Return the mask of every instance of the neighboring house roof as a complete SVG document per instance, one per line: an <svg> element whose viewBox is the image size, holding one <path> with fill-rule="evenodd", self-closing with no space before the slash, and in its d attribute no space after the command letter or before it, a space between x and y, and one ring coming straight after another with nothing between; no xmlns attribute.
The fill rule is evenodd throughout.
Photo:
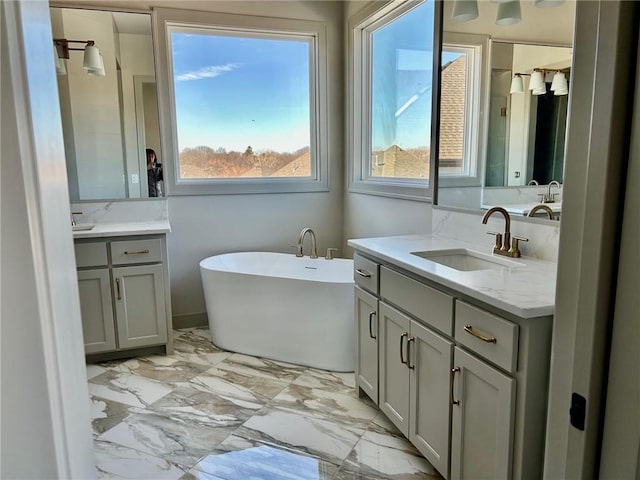
<svg viewBox="0 0 640 480"><path fill-rule="evenodd" d="M466 56L463 55L443 67L441 74L441 91L440 124L439 159L441 165L448 166L461 165L463 157L464 121L466 93Z"/></svg>
<svg viewBox="0 0 640 480"><path fill-rule="evenodd" d="M396 145L393 145L384 151L379 150L372 152L372 172L373 176L408 178L429 178L429 148L405 150Z"/></svg>

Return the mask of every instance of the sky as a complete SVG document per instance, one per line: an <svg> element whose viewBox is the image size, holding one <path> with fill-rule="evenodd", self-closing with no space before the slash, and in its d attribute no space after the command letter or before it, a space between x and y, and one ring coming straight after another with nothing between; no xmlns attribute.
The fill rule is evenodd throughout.
<svg viewBox="0 0 640 480"><path fill-rule="evenodd" d="M425 147L430 146L433 45L434 1L428 1L421 4L373 33L372 82L373 97L372 102L372 146L374 150L385 149L395 145L405 148Z"/></svg>
<svg viewBox="0 0 640 480"><path fill-rule="evenodd" d="M179 150L201 146L244 152L249 145L254 151L269 150L291 152L310 145L309 72L309 59L311 44L305 39L296 40L272 38L246 38L220 34L196 33L173 31L171 36Z"/></svg>

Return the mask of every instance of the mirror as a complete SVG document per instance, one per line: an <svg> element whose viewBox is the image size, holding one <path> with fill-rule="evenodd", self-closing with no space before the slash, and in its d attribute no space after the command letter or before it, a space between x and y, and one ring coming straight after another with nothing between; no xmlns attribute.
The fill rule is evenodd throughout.
<svg viewBox="0 0 640 480"><path fill-rule="evenodd" d="M151 18L149 14L52 7L50 11L56 57L56 65L67 166L70 200L105 200L163 196L162 161L151 26ZM96 69L87 58L89 47L95 45L98 65Z"/></svg>
<svg viewBox="0 0 640 480"><path fill-rule="evenodd" d="M551 8L537 8L533 1L523 0L521 4L521 23L509 25L496 25L498 3L478 1L478 16L469 22L452 21L453 2L444 2L439 164L438 175L438 205L478 210L501 204L514 214L525 215L533 206L546 200L555 199L549 205L557 218L560 212L565 140L568 113L568 95L553 82L556 73L561 71L570 86L575 8L575 1L565 1ZM533 71L539 71L544 87L533 94L530 88ZM517 73L522 83L522 91L518 94L517 82L511 83Z"/></svg>

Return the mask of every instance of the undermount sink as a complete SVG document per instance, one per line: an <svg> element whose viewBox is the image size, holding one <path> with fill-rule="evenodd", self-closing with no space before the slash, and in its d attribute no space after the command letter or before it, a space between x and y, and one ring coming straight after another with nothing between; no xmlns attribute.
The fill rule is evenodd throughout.
<svg viewBox="0 0 640 480"><path fill-rule="evenodd" d="M506 258L502 258L467 249L460 249L453 249L412 252L412 254L436 263L461 271L473 271L522 267L526 265Z"/></svg>
<svg viewBox="0 0 640 480"><path fill-rule="evenodd" d="M92 224L78 224L76 225L72 225L72 231L87 231L93 229L94 225Z"/></svg>

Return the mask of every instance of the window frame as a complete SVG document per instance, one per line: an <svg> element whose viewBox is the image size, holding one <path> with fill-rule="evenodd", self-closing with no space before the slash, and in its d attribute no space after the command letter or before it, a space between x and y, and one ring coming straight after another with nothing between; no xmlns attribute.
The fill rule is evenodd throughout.
<svg viewBox="0 0 640 480"><path fill-rule="evenodd" d="M376 2L362 9L351 17L348 22L349 46L349 65L348 69L349 101L349 191L352 192L430 202L434 203L437 187L436 153L438 149L438 123L434 119L439 118L439 95L440 79L439 70L441 51L442 2L438 0L420 0L414 1L392 0L384 2ZM434 2L433 62L430 161L428 185L424 180L370 176L371 152L371 62L370 57L372 32L391 22L426 1Z"/></svg>
<svg viewBox="0 0 640 480"><path fill-rule="evenodd" d="M158 8L153 11L153 21L155 48L157 53L156 70L156 79L159 96L159 115L163 132L170 132L162 137L163 151L166 158L163 164L166 195L256 194L263 193L296 193L329 191L328 84L327 27L325 22L295 20L278 18ZM207 31L214 35L218 32L244 33L247 37L260 38L296 38L305 37L310 39L310 128L311 177L274 177L187 179L180 178L175 96L170 31L180 31L194 30Z"/></svg>
<svg viewBox="0 0 640 480"><path fill-rule="evenodd" d="M486 160L487 138L486 126L488 121L488 78L490 68L489 61L489 37L485 35L447 32L443 32L442 44L451 48L474 49L473 65L467 65L467 72L472 71L472 89L467 89L467 104L471 107L466 109L465 116L464 158L463 163L468 163L467 173L441 175L438 171L438 181L441 188L453 187L482 186L484 178L484 172ZM468 124L471 131L467 128Z"/></svg>

